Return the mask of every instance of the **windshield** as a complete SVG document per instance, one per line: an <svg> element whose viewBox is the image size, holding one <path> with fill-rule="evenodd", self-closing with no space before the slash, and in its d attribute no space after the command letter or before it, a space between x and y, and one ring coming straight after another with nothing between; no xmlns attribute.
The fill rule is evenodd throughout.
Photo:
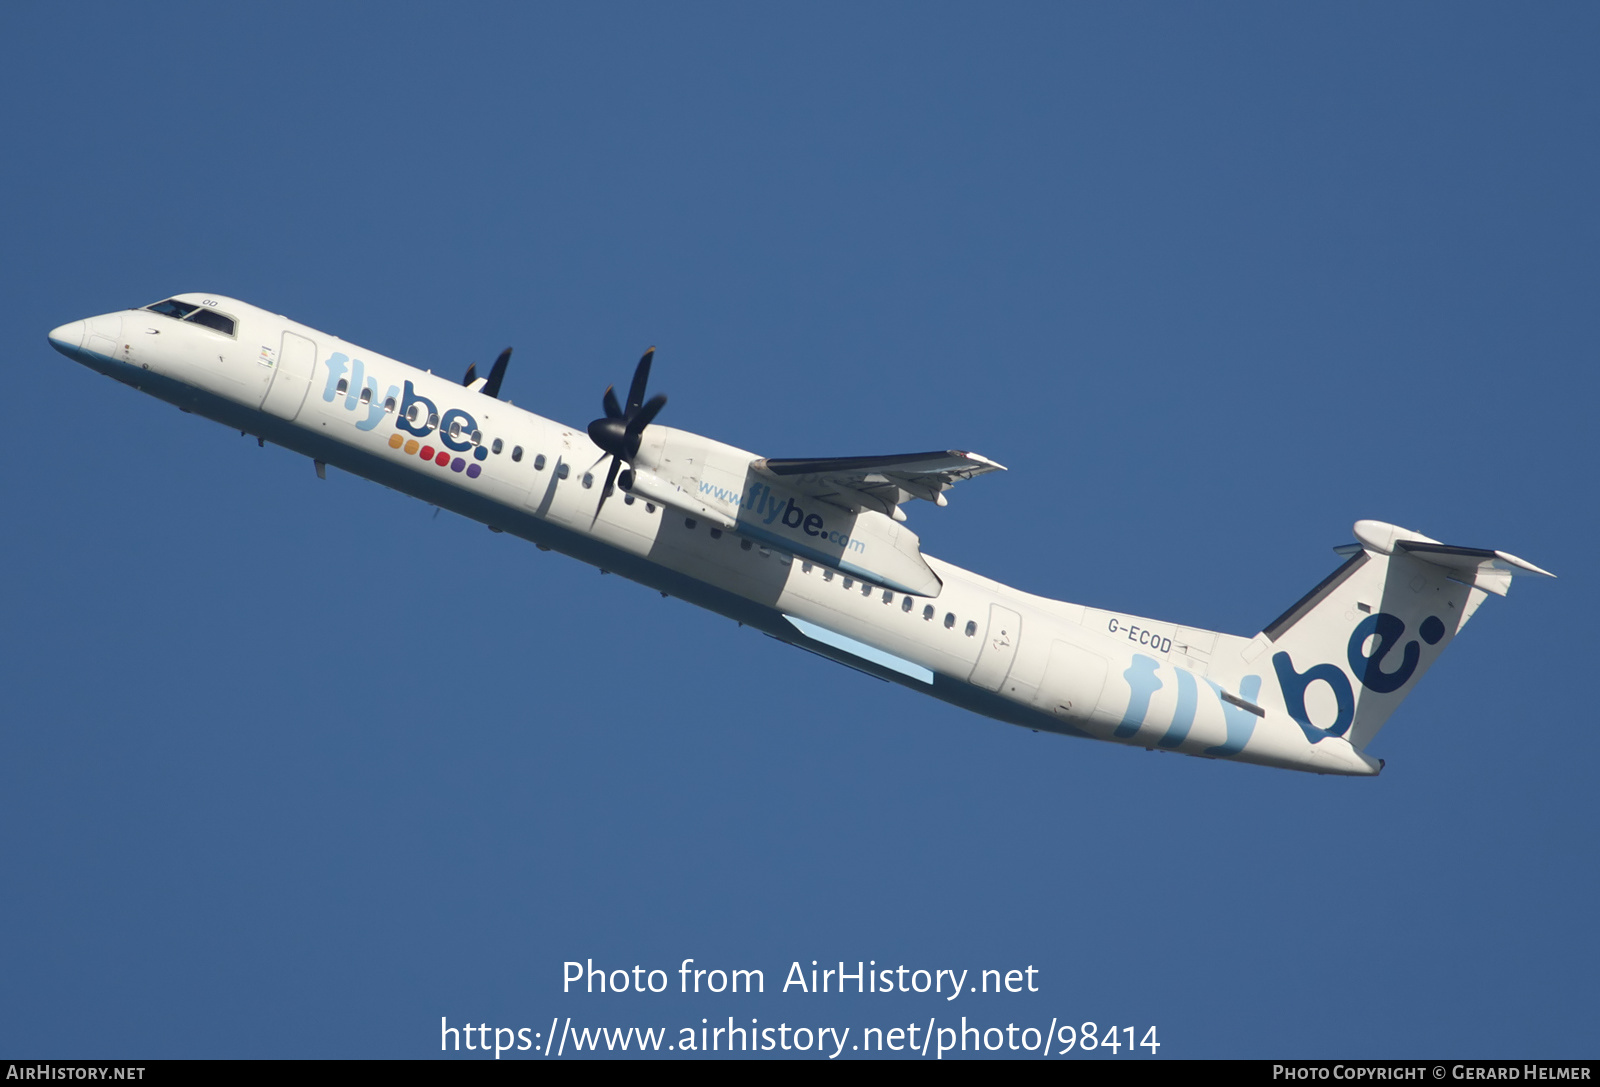
<svg viewBox="0 0 1600 1087"><path fill-rule="evenodd" d="M169 299L144 307L147 310L176 318L181 320L196 310L199 307Z"/></svg>
<svg viewBox="0 0 1600 1087"><path fill-rule="evenodd" d="M236 323L234 319L210 309L206 309L172 299L168 299L145 307L145 310L201 325L230 336L234 336L236 332Z"/></svg>

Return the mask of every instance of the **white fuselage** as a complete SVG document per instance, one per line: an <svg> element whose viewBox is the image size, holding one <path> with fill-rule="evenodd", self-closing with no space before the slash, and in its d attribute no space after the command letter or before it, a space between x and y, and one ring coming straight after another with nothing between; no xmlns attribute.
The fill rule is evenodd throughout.
<svg viewBox="0 0 1600 1087"><path fill-rule="evenodd" d="M128 310L63 325L50 335L57 349L91 368L183 408L704 607L819 654L997 719L1043 731L1105 739L1137 746L1327 773L1373 775L1380 764L1341 740L1310 743L1243 656L1251 640L1037 597L927 557L941 585L934 595L909 595L785 548L780 533L745 533L689 508L614 493L595 516L605 475L590 472L602 454L584 432L236 300L197 294L175 297L232 319L233 334L146 310ZM650 426L642 455L658 468L678 449L714 469L748 465L757 455L671 428Z"/></svg>

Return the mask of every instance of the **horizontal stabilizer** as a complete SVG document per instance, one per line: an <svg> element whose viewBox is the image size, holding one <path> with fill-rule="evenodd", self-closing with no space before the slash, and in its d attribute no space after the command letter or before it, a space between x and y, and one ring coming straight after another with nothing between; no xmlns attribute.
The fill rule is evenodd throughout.
<svg viewBox="0 0 1600 1087"><path fill-rule="evenodd" d="M1513 576L1534 576L1555 577L1552 573L1504 551L1448 545L1421 534L1382 522L1363 519L1355 525L1355 534L1365 548L1381 554L1391 554L1398 551L1422 562L1445 569L1452 580L1505 597Z"/></svg>
<svg viewBox="0 0 1600 1087"><path fill-rule="evenodd" d="M1502 596L1506 595L1512 577L1532 575L1550 577L1556 576L1507 552L1410 541L1397 543L1397 548L1417 559L1449 570L1453 579Z"/></svg>

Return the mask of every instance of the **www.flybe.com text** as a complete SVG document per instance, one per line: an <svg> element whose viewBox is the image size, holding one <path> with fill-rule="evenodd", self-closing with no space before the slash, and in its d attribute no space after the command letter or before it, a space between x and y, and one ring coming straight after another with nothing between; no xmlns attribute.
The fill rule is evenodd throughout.
<svg viewBox="0 0 1600 1087"><path fill-rule="evenodd" d="M866 550L866 543L829 528L820 514L808 512L796 503L793 497L775 495L766 484L758 483L745 494L702 481L699 486L701 494L751 514L749 520L759 520L763 525L770 526L779 519L784 526L859 553Z"/></svg>

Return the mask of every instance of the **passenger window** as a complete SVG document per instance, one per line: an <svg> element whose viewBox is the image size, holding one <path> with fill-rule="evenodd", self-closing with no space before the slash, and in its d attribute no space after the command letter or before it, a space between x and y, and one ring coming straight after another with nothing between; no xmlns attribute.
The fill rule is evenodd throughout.
<svg viewBox="0 0 1600 1087"><path fill-rule="evenodd" d="M824 581L831 581L834 576L834 572L830 569L825 568L823 572L823 577Z"/></svg>
<svg viewBox="0 0 1600 1087"><path fill-rule="evenodd" d="M842 582L843 587L847 590L853 588L854 583L853 579L849 577L845 577Z"/></svg>
<svg viewBox="0 0 1600 1087"><path fill-rule="evenodd" d="M503 443L502 439L497 438L493 440L491 447L491 452L496 455L499 455L503 449Z"/></svg>
<svg viewBox="0 0 1600 1087"><path fill-rule="evenodd" d="M557 466L556 474L559 479L567 479L570 473L570 465L564 462Z"/></svg>
<svg viewBox="0 0 1600 1087"><path fill-rule="evenodd" d="M861 590L863 597L871 598L872 593L872 586L866 583L861 583Z"/></svg>
<svg viewBox="0 0 1600 1087"><path fill-rule="evenodd" d="M474 430L470 437L471 444L475 446L480 446L482 442L482 435L481 430Z"/></svg>
<svg viewBox="0 0 1600 1087"><path fill-rule="evenodd" d="M932 620L935 613L934 608L931 604L926 606L925 605L922 616L925 620Z"/></svg>
<svg viewBox="0 0 1600 1087"><path fill-rule="evenodd" d="M969 637L975 636L977 629L977 625L975 621L968 621L965 628L965 634Z"/></svg>
<svg viewBox="0 0 1600 1087"><path fill-rule="evenodd" d="M337 383L336 388L337 395L344 395L348 392L349 383L346 378L340 378Z"/></svg>
<svg viewBox="0 0 1600 1087"><path fill-rule="evenodd" d="M713 539L720 539L722 535L722 531L718 528L714 527L710 530L710 534Z"/></svg>
<svg viewBox="0 0 1600 1087"><path fill-rule="evenodd" d="M741 539L741 548L746 551L751 550L753 545L748 539Z"/></svg>
<svg viewBox="0 0 1600 1087"><path fill-rule="evenodd" d="M953 613L947 613L944 620L944 626L948 629L954 628L956 618Z"/></svg>
<svg viewBox="0 0 1600 1087"><path fill-rule="evenodd" d="M908 596L904 598L902 605L902 611L908 613L912 610L914 602L912 597Z"/></svg>
<svg viewBox="0 0 1600 1087"><path fill-rule="evenodd" d="M651 502L646 502L646 509L647 513L652 514L656 511L655 503Z"/></svg>
<svg viewBox="0 0 1600 1087"><path fill-rule="evenodd" d="M364 386L359 397L359 402L363 405L367 405L371 403L373 392L370 386Z"/></svg>
<svg viewBox="0 0 1600 1087"><path fill-rule="evenodd" d="M812 572L813 566L811 562L807 561L802 563L802 572L808 574Z"/></svg>
<svg viewBox="0 0 1600 1087"><path fill-rule="evenodd" d="M192 314L189 320L193 323L202 325L230 336L235 335L235 323L233 319L207 309L201 309Z"/></svg>
<svg viewBox="0 0 1600 1087"><path fill-rule="evenodd" d="M623 500L625 505L632 506L635 502L635 497L631 494L625 494Z"/></svg>
<svg viewBox="0 0 1600 1087"><path fill-rule="evenodd" d="M521 446L514 446L512 453L512 460L515 462L521 462L523 450ZM539 459L542 461L542 455Z"/></svg>
<svg viewBox="0 0 1600 1087"><path fill-rule="evenodd" d="M533 462L535 470L540 471L544 469L547 460L543 454L537 454ZM514 455L514 459L520 460L521 450L519 446Z"/></svg>
<svg viewBox="0 0 1600 1087"><path fill-rule="evenodd" d="M439 421L439 417L436 411L429 414L427 424L429 428L437 428Z"/></svg>
<svg viewBox="0 0 1600 1087"><path fill-rule="evenodd" d="M406 416L407 421L414 426L418 423L421 417L421 409L419 404L413 403L408 409Z"/></svg>
<svg viewBox="0 0 1600 1087"><path fill-rule="evenodd" d="M894 593L889 590L884 590L882 597L882 602L886 603L891 603L893 599Z"/></svg>
<svg viewBox="0 0 1600 1087"><path fill-rule="evenodd" d="M690 530L694 530L697 526L697 522L692 518L685 518L685 527Z"/></svg>
<svg viewBox="0 0 1600 1087"><path fill-rule="evenodd" d="M449 434L452 440L459 440L461 435L462 427L460 420L454 420L449 429Z"/></svg>
<svg viewBox="0 0 1600 1087"><path fill-rule="evenodd" d="M384 403L384 411L387 413L391 413L395 412L397 406L396 401L393 397L388 397Z"/></svg>
<svg viewBox="0 0 1600 1087"><path fill-rule="evenodd" d="M586 489L591 489L594 481L592 473L585 473L581 478L582 486Z"/></svg>

